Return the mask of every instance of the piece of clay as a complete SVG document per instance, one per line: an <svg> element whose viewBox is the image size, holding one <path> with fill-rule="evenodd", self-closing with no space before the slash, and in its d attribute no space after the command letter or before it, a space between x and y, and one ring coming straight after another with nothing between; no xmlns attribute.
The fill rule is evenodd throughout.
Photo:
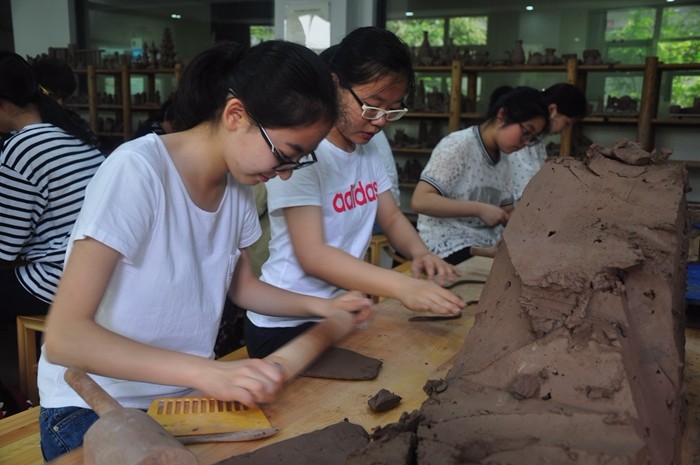
<svg viewBox="0 0 700 465"><path fill-rule="evenodd" d="M395 407L399 404L402 399L403 398L385 389L381 389L378 393L368 400L368 404L372 411L377 413L387 411Z"/></svg>
<svg viewBox="0 0 700 465"><path fill-rule="evenodd" d="M347 457L358 450L362 450L369 444L369 436L362 426L344 421L334 424L322 429L270 445L248 453L228 458L215 464L220 465L345 465Z"/></svg>
<svg viewBox="0 0 700 465"><path fill-rule="evenodd" d="M312 365L303 372L301 376L320 378L348 380L371 380L377 377L382 364L380 360L366 356L350 350L336 347L333 347L328 350Z"/></svg>

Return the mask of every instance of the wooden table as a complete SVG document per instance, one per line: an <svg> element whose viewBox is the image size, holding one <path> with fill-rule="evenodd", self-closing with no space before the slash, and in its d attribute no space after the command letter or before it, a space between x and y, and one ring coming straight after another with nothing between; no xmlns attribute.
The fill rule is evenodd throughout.
<svg viewBox="0 0 700 465"><path fill-rule="evenodd" d="M345 419L361 425L370 432L374 427L397 421L403 412L418 409L426 397L422 389L426 380L443 378L453 363L453 359L472 325L477 306L470 306L462 319L439 322L410 323L406 320L413 314L391 298L378 304L376 313L368 326L357 330L339 345L382 360L384 364L377 379L372 381L340 381L306 378L298 378L285 387L278 400L265 409L272 424L282 429L277 435L263 440L240 443L215 443L189 446L198 457L202 465L213 464L223 459L327 426ZM688 328L686 348L686 383L689 405L686 433L683 438L683 465L700 464L700 330ZM3 447L2 439L7 433L4 423L13 419L0 420L0 465L41 465L41 456L38 450L38 432L22 440L20 448ZM372 413L367 406L367 400L383 387L403 397L401 404L393 410L379 414ZM486 278L491 264L491 259L476 256L460 266L464 278ZM76 450L52 462L51 465L82 465L82 450ZM478 299L482 286L466 284L458 287L454 290L466 300ZM229 358L240 356L240 350ZM35 460L26 459L31 454Z"/></svg>
<svg viewBox="0 0 700 465"><path fill-rule="evenodd" d="M426 396L422 389L427 380L444 378L473 322L478 305L469 306L461 319L432 322L409 322L408 317L415 315L392 298L377 304L377 310L365 327L357 329L338 345L381 360L383 364L378 377L371 381L344 381L299 377L288 384L274 403L266 407L265 411L272 425L280 428L280 432L272 437L257 441L234 443L213 443L188 446L198 457L202 465L211 464L232 456L243 453L342 421L346 418L351 422L362 425L368 432L376 427L397 421L403 412L419 409ZM366 402L383 387L404 398L397 408L383 413L372 413ZM493 259L476 257L458 266L462 271L462 278L487 279ZM483 286L478 284L463 284L452 289L466 301L478 299ZM51 461L52 465L82 465L82 450L77 450ZM0 465L25 463L32 464L42 462L6 462L0 457Z"/></svg>

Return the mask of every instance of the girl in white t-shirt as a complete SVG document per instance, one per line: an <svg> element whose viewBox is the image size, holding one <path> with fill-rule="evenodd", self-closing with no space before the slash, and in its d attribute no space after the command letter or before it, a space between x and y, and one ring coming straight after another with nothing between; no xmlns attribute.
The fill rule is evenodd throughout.
<svg viewBox="0 0 700 465"><path fill-rule="evenodd" d="M483 123L453 132L442 139L434 149L414 191L412 199L412 209L418 213L418 228L420 235L432 252L442 257L449 263L459 263L471 257L471 247L491 247L496 245L513 208L513 197L511 193L508 165L501 160L501 154L514 152L527 145L536 144L548 126L548 110L541 93L537 90L529 87L517 87L499 98L490 108Z"/></svg>
<svg viewBox="0 0 700 465"><path fill-rule="evenodd" d="M321 54L331 70L340 101L341 116L318 149L318 163L287 184L274 180L267 184L271 228L270 257L263 266L261 279L276 286L319 297L331 297L342 293L344 289L356 289L370 294L398 298L408 309L445 314L457 313L465 304L457 295L435 283L432 278L453 281L456 277L455 269L431 253L419 238L415 229L399 209L391 193L391 184L372 138L390 122L405 115L404 97L414 82L410 52L406 44L389 31L373 27L363 27L353 31L339 43ZM245 334L248 351L256 356L265 356L319 320L312 318L281 318L249 311ZM392 245L400 253L411 260L414 274L425 272L429 279L421 280L373 265L363 260L371 238L375 218Z"/></svg>
<svg viewBox="0 0 700 465"><path fill-rule="evenodd" d="M273 315L303 315L323 318L337 311L358 312L357 322L366 317L372 302L358 293L348 293L331 301L289 292L259 281L252 270L246 249L261 235L251 186L277 177L288 180L293 170L314 163L314 151L337 117L337 97L326 67L315 53L298 44L271 40L250 48L222 42L197 55L184 70L171 109L177 132L160 136L150 134L124 144L110 155L88 187L85 202L72 234L65 270L49 314L45 342L39 368L41 447L47 461L81 444L83 435L97 416L63 380L65 366L78 366L93 374L93 378L124 407L146 409L155 398L188 395L193 389L222 400L237 400L249 405L270 401L284 382L280 368L262 360L214 361L214 345L227 293L237 305Z"/></svg>

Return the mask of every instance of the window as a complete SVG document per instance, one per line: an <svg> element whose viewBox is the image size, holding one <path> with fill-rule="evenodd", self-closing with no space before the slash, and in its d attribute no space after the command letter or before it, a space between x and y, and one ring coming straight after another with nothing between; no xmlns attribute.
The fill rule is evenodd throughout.
<svg viewBox="0 0 700 465"><path fill-rule="evenodd" d="M488 16L468 16L466 17L413 19L387 21L386 28L400 37L411 47L419 47L424 40L424 31L428 31L428 40L432 46L442 46L449 43L459 46L469 46L486 45Z"/></svg>
<svg viewBox="0 0 700 465"><path fill-rule="evenodd" d="M661 61L668 63L685 63L700 62L700 6L685 6L681 7L635 8L620 10L607 10L605 30L606 56L608 61L613 62L618 61L626 63L643 63L646 56L658 56Z"/></svg>
<svg viewBox="0 0 700 465"><path fill-rule="evenodd" d="M256 45L262 42L273 39L275 35L273 26L259 25L250 25L250 42L251 46Z"/></svg>
<svg viewBox="0 0 700 465"><path fill-rule="evenodd" d="M605 36L605 56L607 62L619 62L627 64L643 64L647 56L657 56L662 63L700 63L700 6L666 6L610 10L606 13ZM692 107L696 96L700 95L700 75L696 72L678 72L667 82L663 83L662 93L667 95L670 103L682 107ZM605 79L605 96L638 98L641 85L637 77L611 75Z"/></svg>

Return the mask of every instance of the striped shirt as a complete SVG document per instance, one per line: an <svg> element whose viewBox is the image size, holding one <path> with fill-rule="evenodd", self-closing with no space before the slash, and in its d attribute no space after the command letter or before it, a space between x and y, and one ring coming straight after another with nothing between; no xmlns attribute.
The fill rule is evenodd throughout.
<svg viewBox="0 0 700 465"><path fill-rule="evenodd" d="M4 142L0 158L0 260L8 261L21 260L27 263L16 268L15 273L22 286L34 296L48 303L52 302L58 282L61 277L68 239L83 202L86 187L105 157L100 151L51 124L33 124L27 126Z"/></svg>

